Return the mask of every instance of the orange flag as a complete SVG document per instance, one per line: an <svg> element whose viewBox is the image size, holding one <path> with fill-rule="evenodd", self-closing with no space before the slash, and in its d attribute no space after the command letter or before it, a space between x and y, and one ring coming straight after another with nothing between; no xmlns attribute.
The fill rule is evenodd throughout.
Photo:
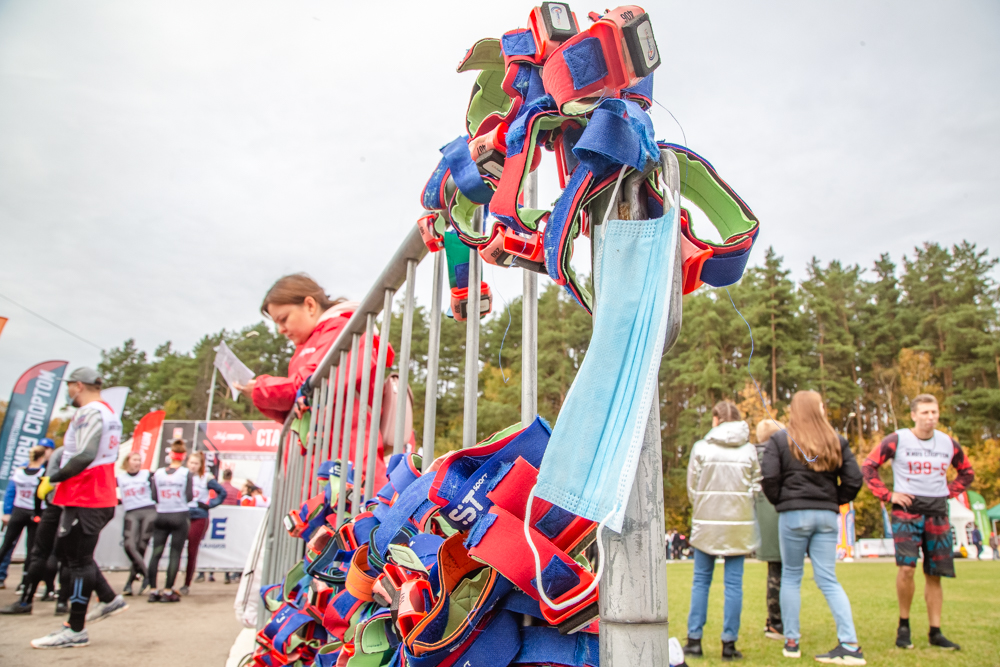
<svg viewBox="0 0 1000 667"><path fill-rule="evenodd" d="M0 334L2 334L3 329L8 320L8 318L2 317L0 317Z"/></svg>

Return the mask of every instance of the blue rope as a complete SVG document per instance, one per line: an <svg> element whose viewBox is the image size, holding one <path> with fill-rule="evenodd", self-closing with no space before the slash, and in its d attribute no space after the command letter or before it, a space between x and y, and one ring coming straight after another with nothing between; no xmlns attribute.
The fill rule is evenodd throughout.
<svg viewBox="0 0 1000 667"><path fill-rule="evenodd" d="M762 406L770 421L776 426L780 428L780 424L771 417L764 397L758 383L752 374L750 366L755 347L752 329L749 323L737 307L727 286L725 289L734 309L747 326L751 344L751 349L747 364L747 371L757 391ZM780 429L785 431L789 439L797 448L808 463L814 463L818 458L818 454L816 457L810 458L786 429Z"/></svg>

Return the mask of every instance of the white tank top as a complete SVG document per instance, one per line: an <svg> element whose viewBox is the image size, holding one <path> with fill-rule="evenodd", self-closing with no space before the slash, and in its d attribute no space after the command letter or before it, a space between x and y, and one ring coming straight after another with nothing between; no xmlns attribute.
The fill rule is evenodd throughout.
<svg viewBox="0 0 1000 667"><path fill-rule="evenodd" d="M946 474L954 454L952 439L945 433L935 430L931 439L927 441L919 440L910 429L902 429L896 432L898 439L895 456L892 463L893 477L893 491L925 497L947 497L949 493Z"/></svg>
<svg viewBox="0 0 1000 667"><path fill-rule="evenodd" d="M127 511L150 506L155 504L150 491L150 474L148 470L141 470L134 475L121 471L117 476L117 484L121 493L122 506Z"/></svg>
<svg viewBox="0 0 1000 667"><path fill-rule="evenodd" d="M14 507L29 510L34 510L35 506L35 496L40 479L42 470L40 469L33 474L28 474L24 468L16 468L9 481L15 485Z"/></svg>
<svg viewBox="0 0 1000 667"><path fill-rule="evenodd" d="M200 503L207 505L210 499L208 485L209 475L206 473L200 476L196 475L192 475L193 485L193 494L194 498L188 503L188 508L197 508Z"/></svg>
<svg viewBox="0 0 1000 667"><path fill-rule="evenodd" d="M188 508L186 494L189 471L186 467L181 467L168 475L167 468L160 468L154 473L153 478L155 482L157 494L156 508L158 513L170 513L187 512Z"/></svg>

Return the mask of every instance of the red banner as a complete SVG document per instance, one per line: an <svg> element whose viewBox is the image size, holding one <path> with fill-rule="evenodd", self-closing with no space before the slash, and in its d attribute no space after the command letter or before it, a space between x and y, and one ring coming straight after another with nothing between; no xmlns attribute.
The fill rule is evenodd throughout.
<svg viewBox="0 0 1000 667"><path fill-rule="evenodd" d="M197 423L197 449L218 452L264 452L273 453L277 451L282 424L271 421L212 421Z"/></svg>
<svg viewBox="0 0 1000 667"><path fill-rule="evenodd" d="M142 457L142 469L150 470L154 461L155 446L160 437L160 432L165 416L165 412L161 410L148 413L137 424L133 434L132 452L139 452Z"/></svg>

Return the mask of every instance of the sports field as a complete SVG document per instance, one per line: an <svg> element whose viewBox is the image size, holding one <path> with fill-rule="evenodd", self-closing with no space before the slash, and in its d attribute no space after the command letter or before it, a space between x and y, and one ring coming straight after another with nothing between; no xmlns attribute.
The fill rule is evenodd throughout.
<svg viewBox="0 0 1000 667"><path fill-rule="evenodd" d="M887 561L842 563L837 566L838 577L850 598L860 642L868 664L898 667L949 667L1000 666L1000 561L956 561L957 579L944 581L945 597L942 629L947 637L962 646L960 654L930 648L927 642L928 623L923 598L923 577L917 574L917 590L911 615L911 626L915 648L911 650L897 649L894 644L898 613L895 592L895 562ZM825 600L812 580L811 566L807 563L802 589L802 658L798 660L783 658L781 642L767 639L763 634L766 617L765 598L766 563L747 561L744 577L744 603L738 648L744 653L744 665L792 665L813 662L812 657L836 646L835 626ZM670 562L668 569L670 634L684 642L693 568L693 561ZM722 565L718 563L710 596L708 620L702 644L707 653L704 659L689 658L690 667L727 664L720 659L723 598Z"/></svg>

